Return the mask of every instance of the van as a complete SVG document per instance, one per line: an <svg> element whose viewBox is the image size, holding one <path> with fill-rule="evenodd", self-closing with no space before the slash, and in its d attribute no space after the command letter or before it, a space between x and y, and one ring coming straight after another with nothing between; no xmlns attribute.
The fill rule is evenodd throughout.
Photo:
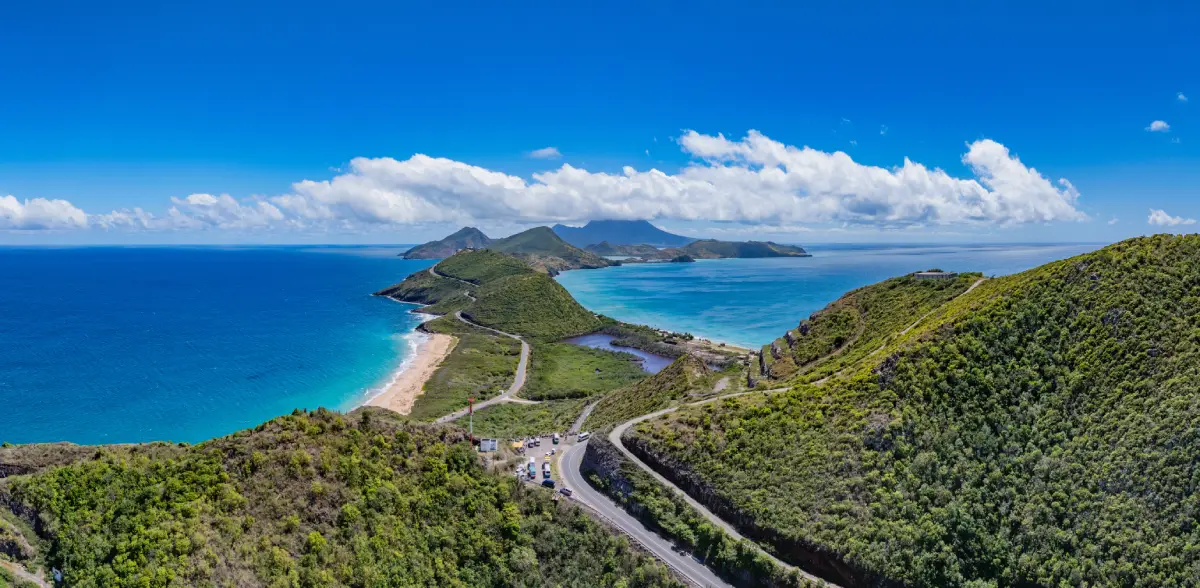
<svg viewBox="0 0 1200 588"><path fill-rule="evenodd" d="M583 441L587 440L590 436L590 432L583 432L578 434L578 441Z"/></svg>

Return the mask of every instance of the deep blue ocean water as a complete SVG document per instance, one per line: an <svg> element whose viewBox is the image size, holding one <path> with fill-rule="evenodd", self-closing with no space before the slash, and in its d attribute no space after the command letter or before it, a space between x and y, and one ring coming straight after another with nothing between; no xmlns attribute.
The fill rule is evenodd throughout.
<svg viewBox="0 0 1200 588"><path fill-rule="evenodd" d="M800 258L701 260L694 263L631 264L613 268L564 272L557 278L583 306L614 318L754 348L771 341L847 291L894 276L932 268L961 272L980 271L987 275L1006 275L1100 248L1101 244L1047 245L921 246L806 246L813 257Z"/></svg>
<svg viewBox="0 0 1200 588"><path fill-rule="evenodd" d="M101 443L164 440L196 442L252 426L300 407L349 409L361 403L372 388L383 384L409 354L419 316L406 311L413 307L369 294L431 264L395 257L403 248L0 248L0 442L63 441Z"/></svg>
<svg viewBox="0 0 1200 588"><path fill-rule="evenodd" d="M413 307L368 295L432 263L397 258L403 247L196 248L0 248L0 441L103 443L164 440L196 442L253 426L298 407L352 409L390 379L412 353L420 316L406 312ZM932 268L1003 275L1094 249L1100 245L983 247L812 247L813 258L703 261L691 264L648 264L566 272L558 278L587 308L622 319L749 346L765 344L849 289L911 271Z"/></svg>

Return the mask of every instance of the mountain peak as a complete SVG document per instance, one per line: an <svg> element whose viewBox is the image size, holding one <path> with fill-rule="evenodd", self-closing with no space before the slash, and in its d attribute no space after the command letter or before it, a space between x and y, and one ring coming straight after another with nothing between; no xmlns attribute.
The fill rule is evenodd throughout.
<svg viewBox="0 0 1200 588"><path fill-rule="evenodd" d="M592 220L582 227L574 227L558 224L553 227L553 231L566 241L577 247L585 247L606 241L611 245L635 245L644 244L662 247L676 247L688 244L695 239L670 233L655 226L647 220Z"/></svg>

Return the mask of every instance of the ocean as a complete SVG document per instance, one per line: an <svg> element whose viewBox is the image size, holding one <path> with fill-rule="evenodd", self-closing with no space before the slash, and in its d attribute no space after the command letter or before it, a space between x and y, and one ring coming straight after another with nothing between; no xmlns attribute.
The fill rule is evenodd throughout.
<svg viewBox="0 0 1200 588"><path fill-rule="evenodd" d="M978 271L990 276L1010 274L1097 249L1103 244L1056 244L1052 245L907 246L873 245L805 246L814 257L796 258L702 260L692 263L631 264L600 270L564 272L556 278L578 301L591 310L627 322L643 324L752 348L768 343L849 290L906 273L928 269L965 272Z"/></svg>
<svg viewBox="0 0 1200 588"><path fill-rule="evenodd" d="M432 263L397 258L400 248L334 247L304 248L124 248L0 248L0 442L68 441L89 444L162 440L196 442L251 427L298 407L348 409L360 404L411 356L421 316L405 312L413 306L369 295Z"/></svg>
<svg viewBox="0 0 1200 588"><path fill-rule="evenodd" d="M405 247L86 247L82 248L0 248L0 440L15 443L61 441L90 444L162 440L198 442L255 425L299 407L353 409L390 380L413 354L421 316L406 312L413 307L369 294L433 263L396 256ZM689 264L646 264L566 272L557 278L585 307L617 318L747 346L767 343L847 290L907 272L932 268L1003 275L1100 247L1096 245L923 247L811 247L812 258L701 261Z"/></svg>

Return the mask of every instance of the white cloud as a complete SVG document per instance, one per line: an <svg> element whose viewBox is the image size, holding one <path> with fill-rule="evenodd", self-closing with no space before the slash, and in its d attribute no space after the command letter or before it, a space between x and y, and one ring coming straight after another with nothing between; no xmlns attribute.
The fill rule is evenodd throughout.
<svg viewBox="0 0 1200 588"><path fill-rule="evenodd" d="M1117 217L1113 217L1108 221L1107 225L1113 225L1118 224L1119 220Z"/></svg>
<svg viewBox="0 0 1200 588"><path fill-rule="evenodd" d="M294 184L292 193L241 206L226 195L220 205L207 195L193 195L188 210L176 203L180 216L200 218L207 226L235 223L253 226L282 219L303 225L334 223L342 225L493 222L538 223L588 220L592 218L724 221L777 224L844 223L901 226L917 224L1009 224L1087 219L1076 207L1078 193L1065 178L1055 184L1010 154L1005 146L987 139L970 144L963 160L977 178L964 180L906 159L901 166L889 169L858 164L848 154L787 146L754 131L739 141L688 131L677 142L695 160L676 174L626 167L618 174L592 172L566 164L555 170L534 174L530 180L448 159L416 155L406 160L355 158L345 173L324 181L307 180Z"/></svg>
<svg viewBox="0 0 1200 588"><path fill-rule="evenodd" d="M1173 137L1170 142L1173 144L1179 144L1182 142L1181 141L1180 137Z"/></svg>
<svg viewBox="0 0 1200 588"><path fill-rule="evenodd" d="M562 155L556 147L551 146L546 148L537 149L529 153L530 157L538 159L559 159Z"/></svg>
<svg viewBox="0 0 1200 588"><path fill-rule="evenodd" d="M40 198L27 199L22 202L11 195L0 197L0 230L29 230L74 229L87 227L87 214L67 201L59 199L51 200Z"/></svg>
<svg viewBox="0 0 1200 588"><path fill-rule="evenodd" d="M882 135L886 135L888 131L888 127L885 125L881 125L879 134Z"/></svg>
<svg viewBox="0 0 1200 588"><path fill-rule="evenodd" d="M1164 121L1160 120L1154 120L1150 125L1145 128L1146 131L1155 132L1166 132L1170 130L1170 125Z"/></svg>
<svg viewBox="0 0 1200 588"><path fill-rule="evenodd" d="M850 144L854 146L858 146L856 145L858 144L856 140L850 140Z"/></svg>
<svg viewBox="0 0 1200 588"><path fill-rule="evenodd" d="M1184 102L1184 103L1188 102L1188 97L1181 92L1177 92L1177 100L1180 102Z"/></svg>
<svg viewBox="0 0 1200 588"><path fill-rule="evenodd" d="M1085 220L1089 217L1077 208L1078 192L1065 178L1053 181L1025 164L1001 144L988 139L970 143L961 159L971 175L964 178L905 159L901 165L889 168L860 164L847 154L786 145L753 130L739 140L687 131L676 142L693 161L675 173L626 167L618 173L597 173L565 164L527 179L448 159L418 154L402 161L391 158L356 158L329 180L302 180L279 196L236 199L228 195L195 194L171 198L167 213L157 216L136 208L89 216L63 201L56 201L76 212L72 226L90 226L111 230L193 230L232 229L363 230L373 227L435 223L523 224L580 221L597 218L735 222L781 226L817 224L893 227L944 225L1004 225ZM0 227L13 215L0 206Z"/></svg>
<svg viewBox="0 0 1200 588"><path fill-rule="evenodd" d="M1148 223L1152 225L1165 226L1191 225L1197 223L1196 219L1171 216L1161 209L1150 209Z"/></svg>

